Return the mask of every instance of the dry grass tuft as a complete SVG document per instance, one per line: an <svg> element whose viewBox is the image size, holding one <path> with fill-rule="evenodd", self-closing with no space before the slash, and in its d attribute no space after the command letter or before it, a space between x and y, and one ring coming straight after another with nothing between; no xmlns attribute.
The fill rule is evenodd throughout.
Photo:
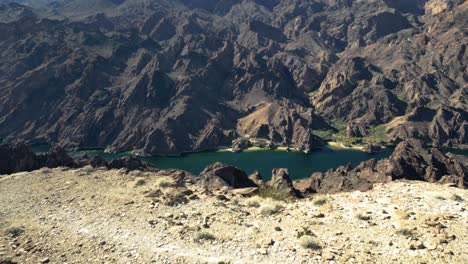
<svg viewBox="0 0 468 264"><path fill-rule="evenodd" d="M307 249L316 250L320 250L322 247L319 243L315 241L314 237L306 235L304 236L302 236L299 240L299 244L302 248Z"/></svg>
<svg viewBox="0 0 468 264"><path fill-rule="evenodd" d="M216 237L212 234L206 231L202 231L195 234L193 239L197 242L210 241L216 240Z"/></svg>

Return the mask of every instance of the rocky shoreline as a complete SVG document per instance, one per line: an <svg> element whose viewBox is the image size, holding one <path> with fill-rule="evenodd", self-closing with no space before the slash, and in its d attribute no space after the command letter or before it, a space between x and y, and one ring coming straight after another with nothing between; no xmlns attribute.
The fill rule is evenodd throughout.
<svg viewBox="0 0 468 264"><path fill-rule="evenodd" d="M272 171L272 179L268 182L264 182L262 175L255 173L249 176L241 169L227 164L217 163L208 166L197 177L187 172L175 170L178 175L185 175L188 180L196 182L207 189L245 189L250 194L256 193L266 186L278 190L285 190L293 197L302 197L317 193L332 193L357 190L364 191L370 190L374 184L388 182L402 179L444 183L463 188L468 186L468 163L465 157L452 154L447 155L434 148L425 148L421 140L411 139L399 143L390 157L379 161L373 159L363 162L354 168L350 165L344 166L321 173L313 173L308 179L292 182L287 169L278 168ZM156 172L160 170L134 156L124 157L107 162L100 155L91 158L85 155L78 159L72 159L63 148L56 146L50 149L48 153L37 155L32 152L31 148L24 144L0 145L0 174L9 174L24 171L32 171L45 167L50 168L63 167L78 168L88 166L94 168L134 170Z"/></svg>

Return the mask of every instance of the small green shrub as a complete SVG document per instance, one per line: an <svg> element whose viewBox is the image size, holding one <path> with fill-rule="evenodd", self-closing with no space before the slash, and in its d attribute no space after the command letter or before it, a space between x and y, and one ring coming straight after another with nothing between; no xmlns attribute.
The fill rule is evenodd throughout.
<svg viewBox="0 0 468 264"><path fill-rule="evenodd" d="M267 215L272 215L277 213L284 208L283 207L283 206L277 202L273 201L266 201L266 203L262 204L259 209L262 214Z"/></svg>
<svg viewBox="0 0 468 264"><path fill-rule="evenodd" d="M371 220L371 217L366 215L364 215L360 213L356 215L356 218L360 220L367 221Z"/></svg>
<svg viewBox="0 0 468 264"><path fill-rule="evenodd" d="M316 250L320 250L322 247L319 243L315 241L315 239L311 236L302 236L299 241L299 244L302 248L307 249Z"/></svg>
<svg viewBox="0 0 468 264"><path fill-rule="evenodd" d="M216 237L212 234L206 231L202 231L197 233L194 235L194 241L198 242L209 241L216 240Z"/></svg>
<svg viewBox="0 0 468 264"><path fill-rule="evenodd" d="M464 200L462 197L456 194L453 194L451 197L452 200L458 202L463 202Z"/></svg>
<svg viewBox="0 0 468 264"><path fill-rule="evenodd" d="M254 196L249 198L246 200L246 205L249 207L254 207L258 208L262 204L263 198L258 196Z"/></svg>
<svg viewBox="0 0 468 264"><path fill-rule="evenodd" d="M24 229L20 227L10 227L5 230L5 232L6 234L12 236L12 237L16 237L20 236L24 233Z"/></svg>
<svg viewBox="0 0 468 264"><path fill-rule="evenodd" d="M407 228L399 228L401 229L397 229L396 232L399 236L400 235L407 237L414 237L414 234L412 230Z"/></svg>
<svg viewBox="0 0 468 264"><path fill-rule="evenodd" d="M321 206L327 203L328 200L325 198L319 198L315 200L314 199L313 204L317 206Z"/></svg>
<svg viewBox="0 0 468 264"><path fill-rule="evenodd" d="M297 235L297 237L298 239L304 236L308 236L312 237L316 235L310 230L306 227L303 227L303 230L298 232Z"/></svg>

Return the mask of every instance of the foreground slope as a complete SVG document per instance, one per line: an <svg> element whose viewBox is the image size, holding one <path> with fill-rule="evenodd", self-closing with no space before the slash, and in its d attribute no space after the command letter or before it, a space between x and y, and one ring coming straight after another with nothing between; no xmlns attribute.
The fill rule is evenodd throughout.
<svg viewBox="0 0 468 264"><path fill-rule="evenodd" d="M466 248L468 237L466 226L468 190L420 182L396 182L376 185L369 193L354 192L320 196L294 202L278 202L266 199L237 197L229 193L207 193L195 185L177 187L171 179L176 171L142 172L134 171L129 173L115 170L97 170L86 167L81 169L45 169L0 177L0 259L23 263L94 262L131 263L218 263L222 261L234 263L254 262L259 263L317 263L332 260L339 262L406 263L466 263L468 259Z"/></svg>

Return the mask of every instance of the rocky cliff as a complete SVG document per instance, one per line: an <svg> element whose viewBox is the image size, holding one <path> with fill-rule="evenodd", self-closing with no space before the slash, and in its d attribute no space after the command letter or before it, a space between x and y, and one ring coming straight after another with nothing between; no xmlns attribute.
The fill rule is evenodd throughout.
<svg viewBox="0 0 468 264"><path fill-rule="evenodd" d="M146 1L140 0L99 1L81 0L42 2L31 7L3 0L0 6L0 137L8 141L26 140L31 143L59 143L66 147L101 147L111 151L131 150L143 154L171 154L208 149L231 144L232 140L247 135L254 135L269 140L275 144L308 150L320 142L313 134L315 130L336 131L335 123L360 123L365 127L386 126L389 140L397 142L409 137L417 137L428 143L443 145L460 145L468 143L466 116L468 110L466 73L467 13L468 3L459 0L431 1L399 1L377 0L370 1L300 0L278 1L242 0L223 1L169 0ZM420 108L428 109L426 114L414 119L407 117Z"/></svg>

